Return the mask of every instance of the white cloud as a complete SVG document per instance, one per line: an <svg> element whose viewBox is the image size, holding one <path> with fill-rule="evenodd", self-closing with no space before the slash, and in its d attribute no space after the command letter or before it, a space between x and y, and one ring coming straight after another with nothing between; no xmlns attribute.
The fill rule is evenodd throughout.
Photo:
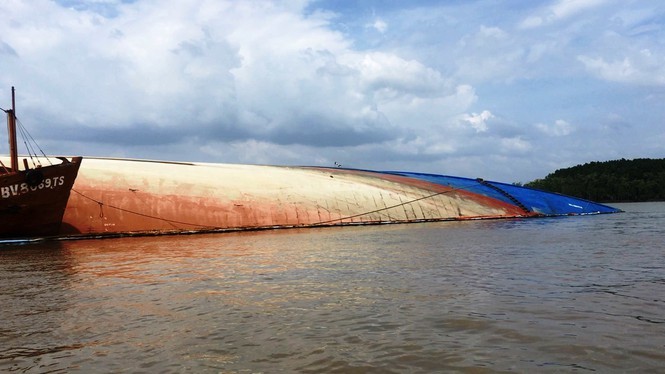
<svg viewBox="0 0 665 374"><path fill-rule="evenodd" d="M526 153L532 149L532 144L528 141L520 137L515 137L511 138L504 138L500 140L499 144L501 153L510 154L522 154Z"/></svg>
<svg viewBox="0 0 665 374"><path fill-rule="evenodd" d="M422 131L436 133L432 128L443 128L475 101L474 89L465 85L455 85L438 71L414 59L406 59L390 52L365 52L353 50L351 41L329 27L329 16L321 13L302 15L302 3L282 5L266 1L237 2L204 0L166 4L149 0L118 4L113 17L105 17L87 8L65 9L51 3L34 0L18 10L0 6L14 18L29 18L32 22L23 24L1 23L2 41L17 54L9 63L18 81L32 81L19 89L32 97L25 104L26 112L40 112L40 116L58 119L62 124L87 129L70 135L85 140L99 136L109 142L125 143L121 136L111 136L109 130L133 131L136 143L171 144L181 137L197 137L204 142L247 142L252 147L241 147L239 151L251 154L250 149L269 149L268 144L340 147L385 142ZM143 142L137 129L153 137ZM211 156L216 154L204 145L200 151ZM381 30L388 25L382 21L374 24ZM26 16L38 12L38 18ZM27 32L31 38L21 37Z"/></svg>
<svg viewBox="0 0 665 374"><path fill-rule="evenodd" d="M552 5L543 9L536 15L528 15L518 26L525 29L527 29L539 27L569 18L587 10L600 6L608 2L608 0L560 0Z"/></svg>
<svg viewBox="0 0 665 374"><path fill-rule="evenodd" d="M620 60L608 61L601 57L578 56L578 60L583 63L587 70L599 78L611 81L644 85L655 85L660 86L665 85L665 56L654 56L647 48Z"/></svg>
<svg viewBox="0 0 665 374"><path fill-rule="evenodd" d="M509 81L524 73L523 63L526 54L523 46L517 44L518 40L512 35L500 28L481 25L478 29L463 36L460 40L456 52L458 56L455 60L457 66L456 75L461 79L468 80L475 83L490 80Z"/></svg>
<svg viewBox="0 0 665 374"><path fill-rule="evenodd" d="M476 113L462 115L461 120L466 123L470 126L478 133L482 132L486 132L488 129L487 121L495 117L490 111L485 110L478 114Z"/></svg>
<svg viewBox="0 0 665 374"><path fill-rule="evenodd" d="M543 133L547 135L552 136L558 137L570 135L575 130L573 126L567 122L563 120L556 120L553 125L549 125L542 123L536 124L536 128Z"/></svg>
<svg viewBox="0 0 665 374"><path fill-rule="evenodd" d="M529 16L523 20L520 24L520 27L523 28L527 29L539 27L545 23L545 21L542 17L538 16Z"/></svg>
<svg viewBox="0 0 665 374"><path fill-rule="evenodd" d="M498 27L488 27L484 25L480 25L479 36L480 34L483 38L492 39L504 39L508 37L508 35L505 31Z"/></svg>
<svg viewBox="0 0 665 374"><path fill-rule="evenodd" d="M592 8L603 4L607 2L607 0L561 0L550 8L552 15L554 19L561 19L572 16L590 8Z"/></svg>
<svg viewBox="0 0 665 374"><path fill-rule="evenodd" d="M383 20L379 18L374 21L374 22L367 25L366 26L374 29L380 33L382 34L386 32L388 28L388 24Z"/></svg>

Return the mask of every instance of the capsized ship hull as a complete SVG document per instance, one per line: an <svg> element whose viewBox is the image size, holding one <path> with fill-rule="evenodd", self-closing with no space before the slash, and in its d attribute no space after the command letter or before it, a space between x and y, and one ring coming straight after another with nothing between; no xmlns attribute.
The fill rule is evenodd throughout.
<svg viewBox="0 0 665 374"><path fill-rule="evenodd" d="M526 217L553 215L611 213L619 211L611 207L561 195L520 187L481 180L420 173L386 172L336 168L187 163L86 157L86 162L82 164L63 216L59 236L93 236L140 235L342 225Z"/></svg>
<svg viewBox="0 0 665 374"><path fill-rule="evenodd" d="M549 216L554 215L611 213L619 211L608 206L570 197L517 186L481 180L440 175L403 172L380 172L354 169L171 162L86 157L86 162L82 163L63 216L58 236L89 237L129 235L143 235L346 225Z"/></svg>

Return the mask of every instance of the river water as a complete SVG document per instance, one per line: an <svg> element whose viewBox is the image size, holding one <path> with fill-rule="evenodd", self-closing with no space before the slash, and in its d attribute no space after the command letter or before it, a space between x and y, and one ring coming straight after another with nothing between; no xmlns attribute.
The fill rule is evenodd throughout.
<svg viewBox="0 0 665 374"><path fill-rule="evenodd" d="M211 373L336 372L340 373L521 372L665 372L665 203L616 204L625 213L598 216L412 224L201 235L71 241L0 246L0 372L55 373L91 372L164 373Z"/></svg>

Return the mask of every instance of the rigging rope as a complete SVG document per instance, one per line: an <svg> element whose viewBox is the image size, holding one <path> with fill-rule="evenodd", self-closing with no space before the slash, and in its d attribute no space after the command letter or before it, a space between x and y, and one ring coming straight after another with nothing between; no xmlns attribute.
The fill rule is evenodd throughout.
<svg viewBox="0 0 665 374"><path fill-rule="evenodd" d="M34 169L35 167L36 169L36 163L34 157L33 158L34 149L32 149L31 145L27 142L26 138L25 129L21 126L19 126L18 129L21 135L21 137L26 148L31 161Z"/></svg>
<svg viewBox="0 0 665 374"><path fill-rule="evenodd" d="M21 121L16 117L17 126L19 130L24 141L24 143L27 149L32 162L35 167L35 161L33 158L33 154L35 158L38 157L37 153L35 150L35 145L42 155L47 161L49 165L53 165L50 159L23 125Z"/></svg>

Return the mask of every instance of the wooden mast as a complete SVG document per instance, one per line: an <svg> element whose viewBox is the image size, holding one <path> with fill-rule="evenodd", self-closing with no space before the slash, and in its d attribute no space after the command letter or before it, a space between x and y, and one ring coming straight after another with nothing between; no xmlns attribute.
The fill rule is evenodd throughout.
<svg viewBox="0 0 665 374"><path fill-rule="evenodd" d="M12 85L12 109L8 110L7 113L8 135L11 164L11 168L13 172L18 172L18 158L17 141L16 126L15 103L15 90Z"/></svg>

